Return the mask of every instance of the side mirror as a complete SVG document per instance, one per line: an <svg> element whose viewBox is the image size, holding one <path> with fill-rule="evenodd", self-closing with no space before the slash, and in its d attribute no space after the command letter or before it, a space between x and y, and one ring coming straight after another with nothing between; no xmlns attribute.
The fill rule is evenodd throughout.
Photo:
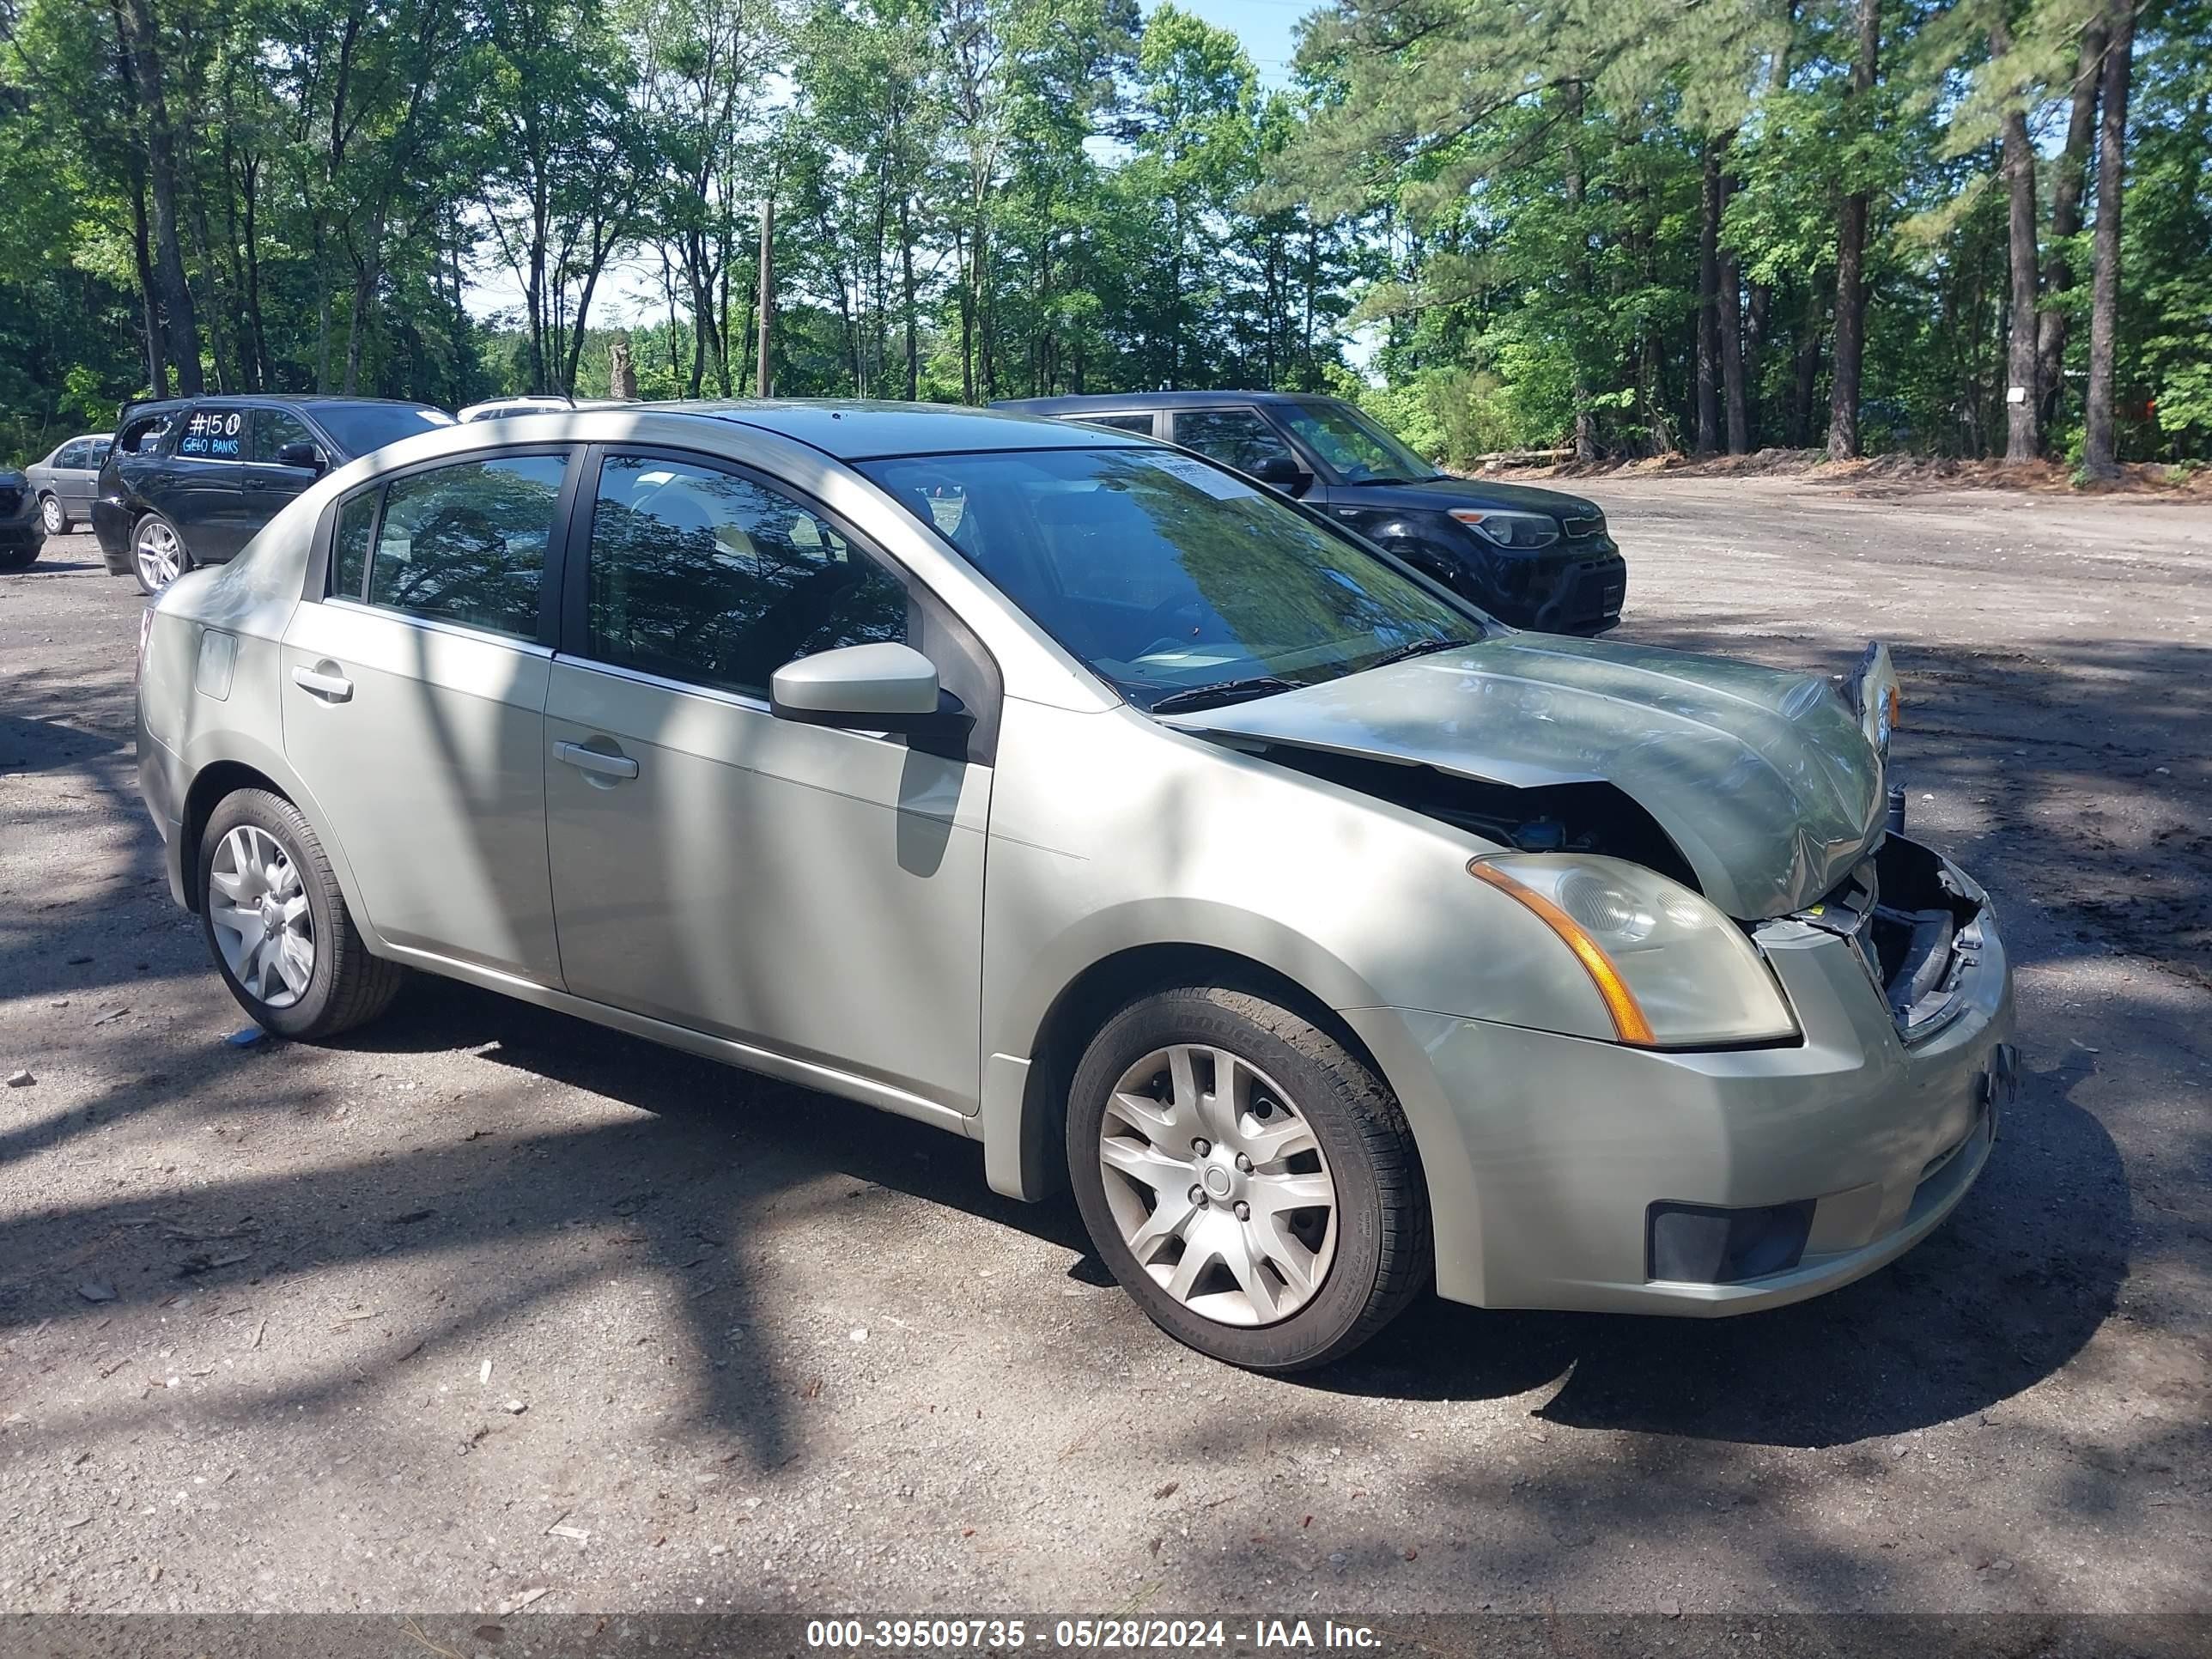
<svg viewBox="0 0 2212 1659"><path fill-rule="evenodd" d="M775 717L800 723L858 730L916 734L939 731L965 714L957 699L940 690L936 668L926 656L905 644L885 642L836 648L793 660L775 672L770 684L770 710Z"/></svg>
<svg viewBox="0 0 2212 1659"><path fill-rule="evenodd" d="M1285 454L1275 454L1261 462L1253 475L1264 484L1296 497L1303 495L1313 481L1311 475L1300 467L1293 458Z"/></svg>
<svg viewBox="0 0 2212 1659"><path fill-rule="evenodd" d="M275 459L277 465L310 469L319 475L328 466L327 458L319 446L311 441L299 441L283 445L276 452Z"/></svg>

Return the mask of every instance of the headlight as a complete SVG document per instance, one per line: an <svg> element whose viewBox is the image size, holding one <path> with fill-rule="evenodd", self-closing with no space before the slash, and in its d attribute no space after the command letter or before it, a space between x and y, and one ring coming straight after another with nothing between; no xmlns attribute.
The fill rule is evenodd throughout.
<svg viewBox="0 0 2212 1659"><path fill-rule="evenodd" d="M1550 545L1559 538L1559 526L1549 517L1538 514L1498 510L1463 508L1450 510L1449 516L1494 545L1520 549L1534 549Z"/></svg>
<svg viewBox="0 0 2212 1659"><path fill-rule="evenodd" d="M1509 854L1471 860L1468 872L1517 900L1545 922L1581 963L1609 1012L1620 1042L1645 1047L1689 1048L1776 1040L1796 1035L1796 1024L1764 961L1742 932L1700 896L1647 868L1619 860L1570 854Z"/></svg>

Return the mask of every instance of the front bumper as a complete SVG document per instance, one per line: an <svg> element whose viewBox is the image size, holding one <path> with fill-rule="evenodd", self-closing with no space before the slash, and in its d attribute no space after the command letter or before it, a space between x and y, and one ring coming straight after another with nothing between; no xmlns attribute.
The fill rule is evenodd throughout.
<svg viewBox="0 0 2212 1659"><path fill-rule="evenodd" d="M1984 907L1979 948L1953 1014L1925 1038L1907 1043L1851 943L1812 931L1764 948L1804 1032L1797 1045L1720 1052L1665 1053L1424 1012L1370 1009L1346 1013L1404 1097L1430 1177L1441 1294L1476 1305L1706 1316L1744 1312L1802 1299L1859 1279L1911 1249L1957 1205L1987 1161L2013 1077L2013 997L2004 947ZM1783 1270L1722 1284L1655 1277L1650 1215L1655 1204L1747 1210L1811 1205L1802 1253Z"/></svg>
<svg viewBox="0 0 2212 1659"><path fill-rule="evenodd" d="M142 703L137 721L137 746L140 794L162 839L165 872L173 902L191 909L184 865L184 837L181 820L188 781L181 756L148 731Z"/></svg>
<svg viewBox="0 0 2212 1659"><path fill-rule="evenodd" d="M0 507L0 548L12 551L35 550L42 547L46 536L35 495L26 490L15 502Z"/></svg>
<svg viewBox="0 0 2212 1659"><path fill-rule="evenodd" d="M1516 627L1552 633L1595 635L1617 625L1626 597L1626 562L1609 538L1601 535L1581 540L1565 540L1535 555L1517 555L1485 549L1485 574L1495 590L1489 605L1502 619Z"/></svg>

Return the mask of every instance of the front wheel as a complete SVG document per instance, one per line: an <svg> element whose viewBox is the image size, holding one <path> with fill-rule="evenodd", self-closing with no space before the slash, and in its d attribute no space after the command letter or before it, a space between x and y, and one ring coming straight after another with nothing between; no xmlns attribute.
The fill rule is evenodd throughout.
<svg viewBox="0 0 2212 1659"><path fill-rule="evenodd" d="M42 521L46 533L52 537L67 533L70 527L70 521L58 498L50 494L41 496L40 505Z"/></svg>
<svg viewBox="0 0 2212 1659"><path fill-rule="evenodd" d="M156 597L192 563L174 527L157 514L148 514L139 520L133 535L132 570L142 589L149 597Z"/></svg>
<svg viewBox="0 0 2212 1659"><path fill-rule="evenodd" d="M1431 1263L1427 1205L1412 1133L1393 1095L1353 1054L1308 1021L1259 997L1217 987L1164 991L1125 1007L1097 1034L1079 1065L1070 1100L1067 1139L1071 1181L1091 1240L1110 1271L1147 1315L1171 1335L1211 1357L1256 1370L1287 1372L1322 1364L1352 1352L1395 1317L1425 1283Z"/></svg>
<svg viewBox="0 0 2212 1659"><path fill-rule="evenodd" d="M270 791L237 791L217 805L201 838L198 874L203 927L223 980L246 1013L264 1030L296 1040L313 1041L336 1035L381 1014L399 988L404 969L368 952L318 838L295 805Z"/></svg>

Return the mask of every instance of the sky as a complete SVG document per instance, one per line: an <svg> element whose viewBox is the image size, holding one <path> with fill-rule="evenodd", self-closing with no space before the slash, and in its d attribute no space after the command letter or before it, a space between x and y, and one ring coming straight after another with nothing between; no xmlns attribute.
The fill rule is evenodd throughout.
<svg viewBox="0 0 2212 1659"><path fill-rule="evenodd" d="M1264 88L1286 85L1295 50L1294 27L1321 0L1175 0L1182 9L1239 36ZM648 321L663 307L657 255L648 254L618 262L607 271L592 307L592 321L595 326L619 326ZM524 300L515 276L487 245L466 290L466 304L471 314L483 319L503 312L520 312ZM1158 7L1154 0L1142 7L1147 16Z"/></svg>

